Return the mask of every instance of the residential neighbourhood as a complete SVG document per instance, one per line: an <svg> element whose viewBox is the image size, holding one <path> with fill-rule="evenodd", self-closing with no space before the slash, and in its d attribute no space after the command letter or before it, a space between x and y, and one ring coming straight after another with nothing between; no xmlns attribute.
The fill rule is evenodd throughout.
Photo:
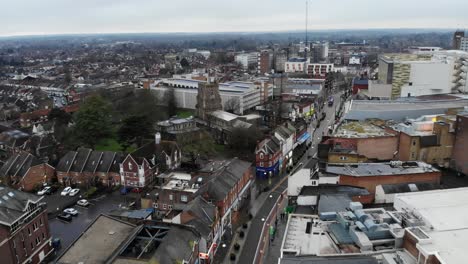
<svg viewBox="0 0 468 264"><path fill-rule="evenodd" d="M6 29L0 29L0 263L121 264L262 264L368 263L375 264L464 263L468 213L468 36L462 29L467 20L452 13L448 25L431 24L414 13L411 20L402 19L377 2L352 6L348 3L268 3L247 2L159 3L107 3L84 1L70 10L48 0L19 7L14 3L5 3ZM396 9L413 10L412 3L392 3ZM436 21L440 24L444 15L429 4ZM459 2L453 9L465 10L466 5ZM332 29L340 23L345 29Z"/></svg>

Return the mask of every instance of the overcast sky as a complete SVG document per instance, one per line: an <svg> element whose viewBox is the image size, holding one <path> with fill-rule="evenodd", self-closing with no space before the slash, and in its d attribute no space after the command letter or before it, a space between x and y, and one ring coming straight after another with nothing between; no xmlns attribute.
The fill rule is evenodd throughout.
<svg viewBox="0 0 468 264"><path fill-rule="evenodd" d="M301 30L305 27L305 0L1 0L0 29L0 36L40 34L86 33L187 32L224 32ZM309 29L354 29L377 28L468 28L468 0L447 0L441 1L429 0L309 0Z"/></svg>

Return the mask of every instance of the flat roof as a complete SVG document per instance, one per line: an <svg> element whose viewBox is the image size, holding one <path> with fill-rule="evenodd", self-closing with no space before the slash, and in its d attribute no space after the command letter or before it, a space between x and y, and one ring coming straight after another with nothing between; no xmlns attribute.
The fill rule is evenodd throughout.
<svg viewBox="0 0 468 264"><path fill-rule="evenodd" d="M423 162L403 162L402 165L394 166L389 163L360 163L341 165L328 165L326 169L326 173L332 173L338 175L344 175L362 177L369 176L392 175L402 175L423 173L430 172L436 172L440 171L428 164Z"/></svg>
<svg viewBox="0 0 468 264"><path fill-rule="evenodd" d="M221 110L217 110L215 111L214 111L210 114L213 116L226 121L230 121L234 120L240 116Z"/></svg>
<svg viewBox="0 0 468 264"><path fill-rule="evenodd" d="M380 127L365 121L350 121L343 124L338 127L336 131L331 137L350 138L360 138L377 137L396 136L393 134L388 132L384 129Z"/></svg>
<svg viewBox="0 0 468 264"><path fill-rule="evenodd" d="M105 215L100 215L90 225L64 253L58 260L57 263L69 264L76 263L90 264L95 263L106 263L109 259L122 245L126 241L134 234L136 234L140 227Z"/></svg>
<svg viewBox="0 0 468 264"><path fill-rule="evenodd" d="M335 248L333 242L322 227L318 216L314 215L310 215L290 214L284 236L283 238L282 249L283 254L287 252L299 255L310 255L333 254L339 253ZM306 234L307 223L311 222L316 222L319 224L312 224L310 232Z"/></svg>
<svg viewBox="0 0 468 264"><path fill-rule="evenodd" d="M457 188L453 189L449 189L397 194L395 198L394 208L402 212L404 209L416 211L423 218L425 222L431 225L435 231L442 231L460 229L468 229L468 188Z"/></svg>
<svg viewBox="0 0 468 264"><path fill-rule="evenodd" d="M409 210L422 218L427 226L423 228L429 237L430 243L418 243L417 247L424 255L435 255L439 259L441 263L466 263L466 246L468 243L468 188L457 188L455 189L450 189L398 194L395 197L394 207L398 210Z"/></svg>

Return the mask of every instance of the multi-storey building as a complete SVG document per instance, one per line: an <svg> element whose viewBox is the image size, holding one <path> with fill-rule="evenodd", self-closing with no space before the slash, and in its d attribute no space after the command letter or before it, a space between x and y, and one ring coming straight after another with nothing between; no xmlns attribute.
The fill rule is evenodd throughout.
<svg viewBox="0 0 468 264"><path fill-rule="evenodd" d="M0 249L1 263L9 264L18 263L40 263L49 255L53 252L51 241L46 208L41 202L43 198L27 193L19 191L6 187L0 186L0 241L1 239Z"/></svg>
<svg viewBox="0 0 468 264"><path fill-rule="evenodd" d="M282 153L281 142L275 137L265 139L258 144L255 152L256 158L256 176L262 178L266 178L271 177L278 174L280 170L280 168Z"/></svg>
<svg viewBox="0 0 468 264"><path fill-rule="evenodd" d="M273 53L272 53L268 50L263 50L259 53L258 54L258 73L261 74L269 73L271 69L272 61L273 63Z"/></svg>
<svg viewBox="0 0 468 264"><path fill-rule="evenodd" d="M406 97L439 94L444 94L468 91L468 84L466 81L468 77L468 53L460 51L440 51L426 54L386 54L379 57L379 75L378 84L384 84L391 85L391 98L394 99L402 97Z"/></svg>
<svg viewBox="0 0 468 264"><path fill-rule="evenodd" d="M242 53L235 56L235 61L240 64L241 64L244 69L248 69L250 67L248 66L256 65L258 62L258 53L256 52L253 52L249 53Z"/></svg>

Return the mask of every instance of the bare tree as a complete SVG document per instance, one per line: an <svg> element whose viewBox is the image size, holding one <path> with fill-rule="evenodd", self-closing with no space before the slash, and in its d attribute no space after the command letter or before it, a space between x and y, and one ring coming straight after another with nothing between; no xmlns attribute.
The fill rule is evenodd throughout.
<svg viewBox="0 0 468 264"><path fill-rule="evenodd" d="M225 111L233 113L238 112L240 109L240 103L238 99L239 98L230 98L229 100L225 102L224 109Z"/></svg>

